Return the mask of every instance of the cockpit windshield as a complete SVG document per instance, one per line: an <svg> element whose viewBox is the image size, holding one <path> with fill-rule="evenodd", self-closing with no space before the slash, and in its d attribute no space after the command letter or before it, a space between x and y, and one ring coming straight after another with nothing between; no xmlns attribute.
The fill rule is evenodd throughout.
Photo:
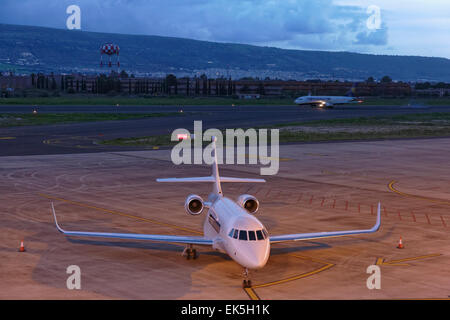
<svg viewBox="0 0 450 320"><path fill-rule="evenodd" d="M267 238L268 238L268 234L266 230L265 229L257 230L242 230L234 229L235 228L231 229L229 233L229 237L245 241L252 241L263 240Z"/></svg>

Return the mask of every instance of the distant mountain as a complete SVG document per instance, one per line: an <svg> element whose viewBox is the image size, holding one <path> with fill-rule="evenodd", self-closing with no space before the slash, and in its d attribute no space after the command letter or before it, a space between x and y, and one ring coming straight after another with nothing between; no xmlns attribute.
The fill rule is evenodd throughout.
<svg viewBox="0 0 450 320"><path fill-rule="evenodd" d="M231 76L235 78L246 76L253 76L286 79L345 79L362 80L372 76L378 79L388 74L393 80L412 81L450 81L450 59L429 57L374 55L343 52L292 50L239 44L219 43L169 37L113 34L13 25L0 24L0 71L14 70L18 73L45 72L72 72L95 73L108 68L100 69L100 46L104 43L115 43L121 47L120 56L121 68L136 74L151 74L155 76L170 73L180 75L198 75L205 73L209 76Z"/></svg>

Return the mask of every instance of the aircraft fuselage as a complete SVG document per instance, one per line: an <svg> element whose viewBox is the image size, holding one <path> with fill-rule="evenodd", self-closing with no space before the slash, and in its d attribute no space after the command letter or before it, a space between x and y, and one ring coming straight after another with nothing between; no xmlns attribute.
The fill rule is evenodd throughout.
<svg viewBox="0 0 450 320"><path fill-rule="evenodd" d="M204 224L204 236L209 239L213 240L213 248L227 254L240 265L249 269L258 269L264 267L268 260L270 253L270 241L266 230L262 223L254 216L250 214L243 208L231 199L212 193L208 199L211 204L207 213Z"/></svg>
<svg viewBox="0 0 450 320"><path fill-rule="evenodd" d="M346 104L360 103L363 101L355 97L343 96L303 96L296 99L294 103L298 105L312 105L320 107L331 107L335 105Z"/></svg>

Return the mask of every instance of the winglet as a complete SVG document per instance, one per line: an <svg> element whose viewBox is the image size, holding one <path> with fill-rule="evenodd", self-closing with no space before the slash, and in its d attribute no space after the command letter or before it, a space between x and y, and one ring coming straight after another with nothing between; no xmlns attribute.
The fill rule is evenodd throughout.
<svg viewBox="0 0 450 320"><path fill-rule="evenodd" d="M372 229L370 230L374 232L378 231L381 225L381 202L378 203L377 218L376 223Z"/></svg>
<svg viewBox="0 0 450 320"><path fill-rule="evenodd" d="M51 205L54 218L55 224L59 232L60 231L61 233L65 233L64 231L59 225L57 221L56 215L53 202L51 202Z"/></svg>

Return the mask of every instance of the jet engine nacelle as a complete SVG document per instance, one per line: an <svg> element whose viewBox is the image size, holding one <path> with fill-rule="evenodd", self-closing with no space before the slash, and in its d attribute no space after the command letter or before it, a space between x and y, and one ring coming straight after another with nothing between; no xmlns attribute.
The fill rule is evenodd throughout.
<svg viewBox="0 0 450 320"><path fill-rule="evenodd" d="M239 197L237 201L238 204L249 212L249 213L254 214L258 211L259 207L259 202L254 196L245 194L240 196Z"/></svg>
<svg viewBox="0 0 450 320"><path fill-rule="evenodd" d="M191 215L198 215L202 213L204 209L204 204L203 200L200 196L196 195L189 195L186 200L185 203L185 211Z"/></svg>
<svg viewBox="0 0 450 320"><path fill-rule="evenodd" d="M318 104L319 109L320 108L333 108L334 105L329 102L324 101Z"/></svg>

